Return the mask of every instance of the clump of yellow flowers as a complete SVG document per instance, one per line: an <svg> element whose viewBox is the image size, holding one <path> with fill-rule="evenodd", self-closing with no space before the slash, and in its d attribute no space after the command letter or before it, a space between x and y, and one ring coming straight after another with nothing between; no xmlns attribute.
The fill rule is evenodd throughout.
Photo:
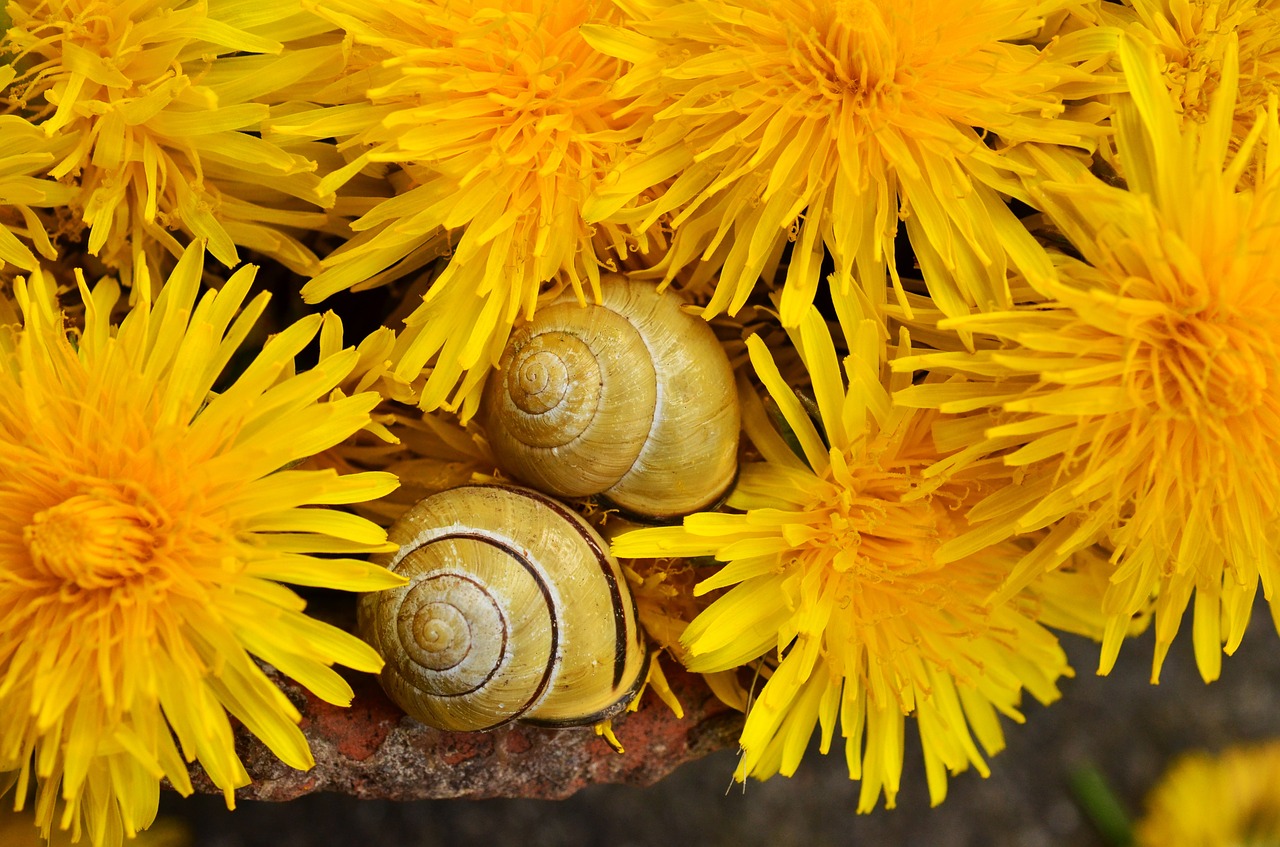
<svg viewBox="0 0 1280 847"><path fill-rule="evenodd" d="M355 637L307 615L296 586L375 592L400 580L363 556L389 549L384 528L414 498L497 470L472 416L512 329L565 290L590 303L612 270L676 290L719 331L737 364L744 434L740 475L724 506L663 526L611 532L617 556L650 562L640 583L663 590L662 645L725 692L727 674L752 680L739 777L794 773L815 731L827 751L838 730L863 812L896 800L908 727L919 733L931 798L943 800L949 774L978 769L1004 745L1001 716L1021 722L1023 693L1048 704L1071 672L1053 629L1094 635L1106 674L1137 619L1154 611L1153 681L1189 607L1196 660L1207 682L1242 641L1259 586L1270 600L1280 565L1280 5L1268 0L794 0L500 0L283 0L9 0L0 15L0 780L20 809L33 791L37 826L112 846L152 824L161 780L186 793L195 761L228 798L249 780L231 738L235 720L294 768L313 762L294 707L262 671L268 664L331 703L349 704L352 690L332 666L376 672L383 660Z"/></svg>

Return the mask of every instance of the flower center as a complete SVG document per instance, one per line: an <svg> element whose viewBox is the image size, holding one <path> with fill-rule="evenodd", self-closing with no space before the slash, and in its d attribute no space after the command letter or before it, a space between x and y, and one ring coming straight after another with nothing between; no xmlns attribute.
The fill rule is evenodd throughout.
<svg viewBox="0 0 1280 847"><path fill-rule="evenodd" d="M1134 370L1135 387L1177 418L1228 418L1247 413L1259 406L1267 396L1269 369L1266 364L1274 354L1267 340L1230 322L1166 313L1149 320L1144 340L1146 367Z"/></svg>
<svg viewBox="0 0 1280 847"><path fill-rule="evenodd" d="M155 532L158 521L143 508L107 493L95 493L76 495L35 515L31 523L23 528L23 539L37 568L44 573L87 590L113 587L150 572L158 540Z"/></svg>
<svg viewBox="0 0 1280 847"><path fill-rule="evenodd" d="M828 473L831 483L817 508L827 518L809 542L835 551L831 566L838 572L848 572L859 580L881 583L936 569L933 556L948 518L940 500L914 497L914 475L918 473L909 460L895 459L883 468L873 463L848 462L838 451L832 451L832 464Z"/></svg>
<svg viewBox="0 0 1280 847"><path fill-rule="evenodd" d="M803 32L798 26L788 34L789 76L792 83L809 93L812 107L820 113L839 107L867 117L892 106L899 95L895 82L898 69L897 38L893 28L878 4L869 0L837 0L827 20L816 20L812 29Z"/></svg>
<svg viewBox="0 0 1280 847"><path fill-rule="evenodd" d="M489 159L478 170L470 156L462 156L452 165L468 167L468 180L502 165L544 177L570 168L585 177L592 176L606 157L605 148L592 134L610 129L615 121L608 116L617 108L609 93L610 81L617 76L620 63L591 49L578 33L578 26L593 19L591 4L571 4L558 12L542 14L512 12L502 18L502 27L473 45L461 37L455 39L456 67L433 68L438 85L433 96L447 98L463 111L488 110ZM418 155L447 165L448 156L422 156Z"/></svg>

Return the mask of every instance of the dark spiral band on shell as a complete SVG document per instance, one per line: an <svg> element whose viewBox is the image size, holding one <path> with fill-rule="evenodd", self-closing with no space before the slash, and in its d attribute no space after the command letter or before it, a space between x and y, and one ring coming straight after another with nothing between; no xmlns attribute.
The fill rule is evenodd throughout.
<svg viewBox="0 0 1280 847"><path fill-rule="evenodd" d="M496 485L472 485L441 492L418 503L390 528L389 537L401 548L382 562L411 580L408 585L361 597L358 618L360 633L387 659L380 679L389 696L414 717L437 728L457 730L492 729L516 719L554 727L595 723L619 712L633 699L646 677L648 657L635 606L620 565L609 553L606 544L580 516L549 497L528 489Z"/></svg>
<svg viewBox="0 0 1280 847"><path fill-rule="evenodd" d="M572 519L570 511L562 504L536 491L526 490L524 495L543 504L559 515L578 532L584 543L588 545L596 555L602 576L607 584L614 612L615 630L614 671L613 684L615 688L621 685L626 663L628 634L624 603L630 603L634 610L634 600L629 594L625 600L620 586L616 577L607 565L608 555L599 543L598 536L586 531L585 526ZM502 486L476 486L477 488L492 487L500 488Z"/></svg>
<svg viewBox="0 0 1280 847"><path fill-rule="evenodd" d="M551 678L555 660L559 650L559 628L554 601L543 574L522 552L511 545L480 533L458 532L435 537L422 547L455 539L467 539L493 547L524 568L541 591L547 608L551 643L544 669L536 688L522 704L514 708L509 717L487 728L495 728L518 719L542 697ZM508 645L509 628L504 617L502 623L502 641L499 653L500 661L492 666L488 674L469 688L452 692L435 692L434 697L460 697L469 695L486 686L501 669L506 660ZM490 596L487 587L472 577L443 570L438 577L427 577L415 585L415 589L433 579L445 576L453 576L470 582L483 594ZM440 671L450 669L456 665L447 668L431 668Z"/></svg>

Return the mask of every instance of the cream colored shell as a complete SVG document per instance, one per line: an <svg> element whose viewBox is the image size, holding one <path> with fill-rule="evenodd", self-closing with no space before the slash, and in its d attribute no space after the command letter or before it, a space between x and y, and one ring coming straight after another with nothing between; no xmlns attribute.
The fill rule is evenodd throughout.
<svg viewBox="0 0 1280 847"><path fill-rule="evenodd" d="M448 490L418 502L389 529L389 536L401 549L380 562L411 581L403 587L362 596L358 608L359 632L387 661L379 680L392 700L424 724L447 730L483 730L517 719L550 727L595 724L622 711L636 694L647 672L648 658L628 584L607 545L583 519L554 500L526 488L475 485Z"/></svg>
<svg viewBox="0 0 1280 847"><path fill-rule="evenodd" d="M486 385L480 413L499 466L530 485L560 497L579 497L600 494L636 515L669 518L709 508L725 495L736 475L740 415L732 368L716 337L704 320L681 310L682 301L673 293L660 293L655 286L614 274L602 278L602 303L582 307L570 292L538 310L532 320L516 328Z"/></svg>

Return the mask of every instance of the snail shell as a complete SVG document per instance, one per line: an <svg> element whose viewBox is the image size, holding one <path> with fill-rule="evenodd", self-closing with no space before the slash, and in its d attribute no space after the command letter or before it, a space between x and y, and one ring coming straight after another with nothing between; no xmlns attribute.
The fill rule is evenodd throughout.
<svg viewBox="0 0 1280 847"><path fill-rule="evenodd" d="M406 586L362 596L358 608L359 633L386 659L380 680L389 697L409 714L428 725L447 730L484 730L515 720L556 727L595 724L621 712L635 696L647 674L648 656L627 582L604 540L579 516L541 493L517 487L470 485L432 495L410 508L389 530L390 539L401 546L397 553L381 557L381 563L411 580Z"/></svg>
<svg viewBox="0 0 1280 847"><path fill-rule="evenodd" d="M660 293L655 286L612 273L601 279L602 303L581 306L570 292L554 301L513 332L497 368L489 377L482 400L482 419L494 454L503 469L542 491L568 498L601 494L630 513L664 519L688 514L713 506L728 491L736 475L740 415L732 368L712 329L700 318L683 312L678 296Z"/></svg>

